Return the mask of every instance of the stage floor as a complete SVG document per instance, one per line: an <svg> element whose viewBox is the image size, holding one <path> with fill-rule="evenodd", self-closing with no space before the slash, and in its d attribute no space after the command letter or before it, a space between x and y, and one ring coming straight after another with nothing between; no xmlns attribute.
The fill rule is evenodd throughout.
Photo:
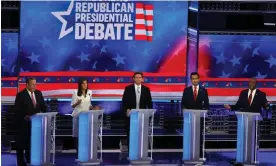
<svg viewBox="0 0 276 166"><path fill-rule="evenodd" d="M231 164L235 159L236 152L206 152L207 161L204 165L213 166L231 166ZM153 165L178 165L181 163L182 153L178 152L154 152L153 155ZM102 165L109 166L129 165L129 161L127 159L127 155L123 153L113 152L115 153L103 153L103 161ZM57 153L55 162L56 166L74 166L78 165L75 162L76 154L72 153ZM259 155L260 166L276 166L276 151L261 151ZM1 163L2 166L16 166L16 155L13 153L2 153L1 158L2 162Z"/></svg>

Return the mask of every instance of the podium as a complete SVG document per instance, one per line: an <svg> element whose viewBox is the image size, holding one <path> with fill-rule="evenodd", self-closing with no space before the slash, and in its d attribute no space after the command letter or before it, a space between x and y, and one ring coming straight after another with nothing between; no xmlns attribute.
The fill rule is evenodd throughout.
<svg viewBox="0 0 276 166"><path fill-rule="evenodd" d="M79 115L79 125L78 146L78 164L81 165L100 165L102 158L102 132L103 114L104 110L92 110L88 111L82 112ZM100 159L98 159L98 139L100 136Z"/></svg>
<svg viewBox="0 0 276 166"><path fill-rule="evenodd" d="M236 161L237 163L241 163L249 165L256 165L258 164L257 160L258 146L258 137L257 139L258 133L258 121L263 119L262 118L260 114L260 113L240 112L235 112L238 122L237 127L238 125L237 134L237 146Z"/></svg>
<svg viewBox="0 0 276 166"><path fill-rule="evenodd" d="M183 109L183 157L182 159L184 163L185 164L189 165L190 164L202 164L204 160L200 160L200 150L204 152L205 146L204 147L205 137L205 118L208 110ZM200 149L200 135L200 131L201 123L200 125L201 119L200 121L201 117L204 117L203 126L203 144L202 149ZM203 159L204 157L204 153L203 154Z"/></svg>
<svg viewBox="0 0 276 166"><path fill-rule="evenodd" d="M31 117L31 165L36 166L50 165L54 165L55 155L55 134L56 116L57 112L49 112L45 113L38 113L32 116ZM52 158L52 162L51 164L50 157L50 156L51 150L53 154Z"/></svg>
<svg viewBox="0 0 276 166"><path fill-rule="evenodd" d="M133 164L140 164L138 165L150 164L152 160L152 156L153 138L153 128L154 114L156 110L157 109L132 109L130 112L130 125L129 152L129 159L132 165ZM148 147L149 143L148 140L149 130L151 138L150 142L151 152L151 156L149 159L148 154ZM150 129L149 125L151 125Z"/></svg>

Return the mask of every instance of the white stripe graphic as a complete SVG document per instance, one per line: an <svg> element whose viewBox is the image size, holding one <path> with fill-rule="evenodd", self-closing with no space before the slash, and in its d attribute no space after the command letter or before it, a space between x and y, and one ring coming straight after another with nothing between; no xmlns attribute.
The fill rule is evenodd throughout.
<svg viewBox="0 0 276 166"><path fill-rule="evenodd" d="M146 21L143 19L136 19L136 24L144 24L145 25L146 24L148 26L152 26L153 25L153 21L151 20Z"/></svg>
<svg viewBox="0 0 276 166"><path fill-rule="evenodd" d="M152 31L147 31L146 33L146 30L136 29L135 31L135 35L143 35L152 36L153 32L152 34Z"/></svg>
<svg viewBox="0 0 276 166"><path fill-rule="evenodd" d="M136 14L142 14L149 15L153 15L153 10L144 10L139 8L137 9L136 10Z"/></svg>

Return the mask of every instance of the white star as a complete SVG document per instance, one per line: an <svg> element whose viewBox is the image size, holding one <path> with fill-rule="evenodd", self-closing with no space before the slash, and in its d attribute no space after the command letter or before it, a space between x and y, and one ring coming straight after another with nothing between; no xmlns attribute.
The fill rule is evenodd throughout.
<svg viewBox="0 0 276 166"><path fill-rule="evenodd" d="M70 15L74 5L74 0L72 0L70 3L69 7L68 7L67 11L57 12L51 12L54 16L62 22L62 26L61 31L59 36L59 40L60 39L67 35L73 31L73 27L71 27L66 30L67 22L62 16L65 15Z"/></svg>
<svg viewBox="0 0 276 166"><path fill-rule="evenodd" d="M96 64L97 66L98 61L95 61L93 65L93 69L97 69Z"/></svg>

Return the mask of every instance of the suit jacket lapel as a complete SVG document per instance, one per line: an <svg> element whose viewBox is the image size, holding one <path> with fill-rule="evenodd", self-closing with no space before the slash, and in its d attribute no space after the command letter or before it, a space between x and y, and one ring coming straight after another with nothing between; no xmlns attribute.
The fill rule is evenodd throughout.
<svg viewBox="0 0 276 166"><path fill-rule="evenodd" d="M33 108L36 108L34 107L31 96L29 95L29 93L27 89L25 89L25 95L26 95L26 97L30 105L32 105ZM35 96L36 94L34 94ZM36 100L37 100L37 97ZM34 92L34 93L36 93Z"/></svg>
<svg viewBox="0 0 276 166"><path fill-rule="evenodd" d="M258 100L256 99L258 96L258 91L257 89L254 95L254 97L251 103L251 106L255 100Z"/></svg>

